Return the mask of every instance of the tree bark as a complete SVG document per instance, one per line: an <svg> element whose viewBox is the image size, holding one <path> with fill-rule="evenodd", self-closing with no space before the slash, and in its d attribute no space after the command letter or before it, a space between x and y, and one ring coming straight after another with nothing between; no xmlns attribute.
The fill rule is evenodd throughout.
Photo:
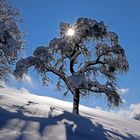
<svg viewBox="0 0 140 140"><path fill-rule="evenodd" d="M79 104L80 98L80 94L79 90L76 90L73 95L73 113L78 115L79 113Z"/></svg>

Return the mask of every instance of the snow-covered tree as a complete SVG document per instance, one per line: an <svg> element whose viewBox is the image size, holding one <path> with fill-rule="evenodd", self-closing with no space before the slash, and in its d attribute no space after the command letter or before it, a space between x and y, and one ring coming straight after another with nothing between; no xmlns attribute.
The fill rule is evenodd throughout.
<svg viewBox="0 0 140 140"><path fill-rule="evenodd" d="M55 38L50 41L48 46L41 46L35 49L32 56L24 58L17 62L16 67L14 74L17 79L23 78L26 73L31 66L34 66L36 70L40 73L42 77L43 83L48 83L49 79L51 78L49 72L53 73L59 77L58 80L57 87L61 89L65 84L66 90L65 94L70 91L73 96L73 113L79 114L79 101L81 96L86 96L90 94L105 94L107 98L108 105L118 106L122 101L117 89L116 78L117 74L127 72L129 66L125 56L125 52L119 43L119 39L117 34L108 30L103 21L99 22L95 20L90 19L86 18L78 18L76 22L72 25L68 23L63 23L65 22L60 23L60 38Z"/></svg>
<svg viewBox="0 0 140 140"><path fill-rule="evenodd" d="M11 72L11 66L15 61L17 59L17 55L18 51L22 48L22 35L17 24L17 23L19 20L19 12L14 8L10 6L7 0L0 0L0 81L7 80L9 75Z"/></svg>

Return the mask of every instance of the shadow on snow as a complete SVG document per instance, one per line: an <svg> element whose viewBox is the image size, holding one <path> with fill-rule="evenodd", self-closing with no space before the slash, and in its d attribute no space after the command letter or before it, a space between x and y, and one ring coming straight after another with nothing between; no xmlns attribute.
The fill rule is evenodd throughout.
<svg viewBox="0 0 140 140"><path fill-rule="evenodd" d="M135 136L128 133L127 136L125 136L116 132L114 132L110 130L105 129L102 125L98 123L94 123L89 119L85 117L75 115L66 111L63 111L63 113L59 115L55 116L51 115L53 114L53 110L50 110L49 116L47 117L39 117L27 116L23 114L21 110L17 110L17 112L11 112L4 109L0 107L0 132L7 126L10 121L15 120L14 124L11 125L7 128L11 131L15 130L22 120L24 122L21 126L20 133L16 139L17 140L22 140L29 139L29 135L27 139L23 132L27 131L31 131L31 133L30 134L34 135L34 133L32 132L34 128L32 128L29 130L27 130L27 128L29 129L29 124L31 123L35 123L39 124L38 128L37 130L40 138L43 137L47 136L50 131L48 133L47 127L55 126L56 125L60 125L57 123L61 123L65 128L65 132L62 132L61 130L61 134L56 134L57 130L54 132L55 137L60 135L63 133L65 133L66 140L109 140L113 140L113 137L117 137L118 139L129 140L136 140L140 139L138 136ZM32 136L30 135L31 140L32 138Z"/></svg>

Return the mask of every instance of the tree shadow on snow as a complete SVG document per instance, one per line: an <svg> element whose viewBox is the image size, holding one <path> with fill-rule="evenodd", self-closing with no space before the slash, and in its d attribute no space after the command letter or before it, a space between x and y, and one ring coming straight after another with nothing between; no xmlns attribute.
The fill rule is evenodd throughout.
<svg viewBox="0 0 140 140"><path fill-rule="evenodd" d="M57 125L59 124L65 127L65 132L57 130L54 132L59 132L58 134L54 134L55 138L56 139L58 140L62 133L66 133L65 136L66 136L66 140L112 140L115 138L113 137L118 137L118 140L120 139L127 140L136 140L140 139L140 137L138 136L134 136L130 134L129 134L126 136L125 136L113 131L105 129L102 125L98 123L94 123L89 119L85 117L75 115L66 111L63 111L61 114L57 115L54 116L54 114L55 110L50 110L49 116L42 118L44 117L39 117L27 116L23 114L21 110L16 111L18 112L13 112L7 111L7 110L0 107L0 133L8 124L10 122L13 120L16 120L15 123L8 127L9 130L12 131L18 128L17 127L19 124L21 127L20 132L21 132L16 139L17 140L26 140L24 139L30 140L32 139L37 140L31 136L35 134L33 132L32 134L33 129L35 129L28 125L32 124L30 123L35 123L39 124L38 128L36 133L38 133L40 137L45 139L45 135L46 137L50 131L46 128ZM26 131L31 132L30 134L25 136L24 133ZM52 140L54 139L53 136L49 138L48 139L48 140ZM21 124L20 122L23 121L24 123L21 125ZM59 137L56 138L56 135L57 136ZM29 129L30 127L30 131Z"/></svg>

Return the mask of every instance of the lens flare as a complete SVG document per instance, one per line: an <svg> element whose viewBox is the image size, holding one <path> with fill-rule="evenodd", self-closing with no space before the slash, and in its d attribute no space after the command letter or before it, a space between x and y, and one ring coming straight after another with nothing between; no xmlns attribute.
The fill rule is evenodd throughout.
<svg viewBox="0 0 140 140"><path fill-rule="evenodd" d="M73 36L75 32L71 27L69 30L68 28L67 35L69 36Z"/></svg>

